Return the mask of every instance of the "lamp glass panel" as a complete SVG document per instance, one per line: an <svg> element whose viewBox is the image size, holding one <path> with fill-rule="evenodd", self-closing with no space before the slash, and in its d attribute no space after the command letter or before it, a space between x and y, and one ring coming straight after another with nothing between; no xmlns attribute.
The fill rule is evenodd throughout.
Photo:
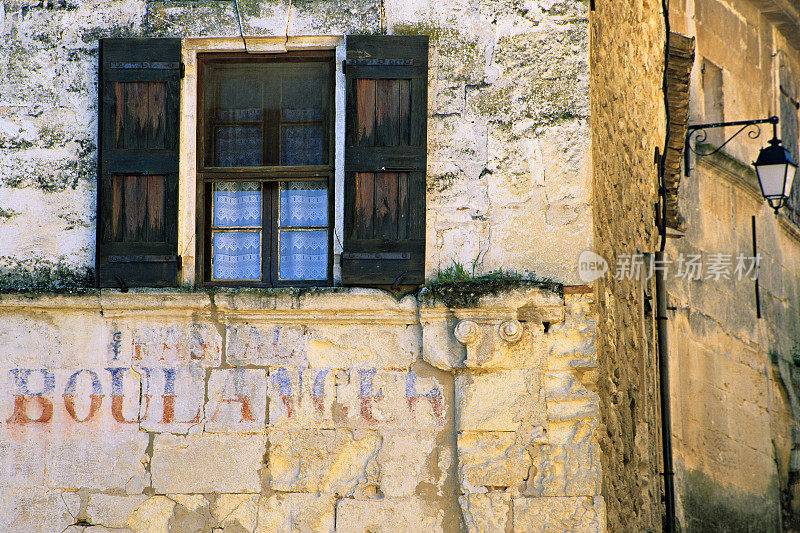
<svg viewBox="0 0 800 533"><path fill-rule="evenodd" d="M784 191L784 181L786 174L786 163L782 164L769 164L756 166L758 176L762 189L763 193L766 198L782 196Z"/></svg>
<svg viewBox="0 0 800 533"><path fill-rule="evenodd" d="M796 174L797 167L792 165L787 165L787 172L785 185L784 192L784 196L788 198L790 196L793 182Z"/></svg>

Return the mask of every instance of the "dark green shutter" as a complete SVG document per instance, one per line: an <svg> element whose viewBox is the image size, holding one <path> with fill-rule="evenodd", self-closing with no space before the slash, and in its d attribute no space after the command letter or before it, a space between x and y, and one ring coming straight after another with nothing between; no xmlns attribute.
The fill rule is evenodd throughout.
<svg viewBox="0 0 800 533"><path fill-rule="evenodd" d="M397 285L420 284L424 282L425 240L425 191L427 140L427 80L428 36L347 36L345 69L346 85L346 113L344 238L341 262L343 283L347 285Z"/></svg>
<svg viewBox="0 0 800 533"><path fill-rule="evenodd" d="M100 70L99 75L98 152L97 276L100 287L176 286L179 260L177 253L179 104L181 53L180 39L102 39L99 50Z"/></svg>

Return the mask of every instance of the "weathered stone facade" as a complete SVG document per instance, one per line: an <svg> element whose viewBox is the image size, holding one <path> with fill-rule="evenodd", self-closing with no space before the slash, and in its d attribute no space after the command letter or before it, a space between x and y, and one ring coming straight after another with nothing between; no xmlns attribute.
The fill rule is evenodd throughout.
<svg viewBox="0 0 800 533"><path fill-rule="evenodd" d="M668 285L670 304L670 330L671 383L679 521L685 531L736 529L743 522L760 531L794 530L797 526L797 464L791 465L792 450L797 450L798 405L795 361L800 310L797 278L800 256L800 232L795 222L796 202L777 217L764 201L751 163L772 134L771 127L764 128L756 141L742 134L714 156L691 158L691 176L682 180L679 207L686 229L685 237L670 242L667 251L672 260L699 254L707 268L716 258L729 259L733 270L740 255L751 257L755 246L760 257L757 307L753 275L697 280L671 276ZM670 3L670 19L673 30L696 37L696 59L692 74L690 123L698 123L779 117L778 135L793 154L797 154L797 108L782 106L782 101L797 100L797 78L800 74L800 19L796 8L777 2L697 2ZM736 130L716 131L699 150L707 153ZM743 54L731 52L730 35L735 35Z"/></svg>
<svg viewBox="0 0 800 533"><path fill-rule="evenodd" d="M580 284L576 271L578 253L591 247L589 131L588 42L586 7L583 2L400 2L356 1L343 3L244 1L238 3L248 48L263 52L341 46L344 35L361 33L426 34L431 38L429 68L427 271L429 275L456 262L475 266L478 273L504 268ZM5 2L0 29L0 141L3 173L0 253L5 283L11 290L92 284L86 270L94 267L96 210L97 44L101 37L166 36L188 39L183 48L198 47L196 39L213 38L200 44L204 51L243 50L234 3L212 1L183 4L133 1L127 2ZM188 163L195 161L191 125L197 117L192 106L183 109L181 214L194 222L194 177ZM193 285L194 226L183 228L180 251L185 260L184 285ZM189 64L182 94L196 95Z"/></svg>
<svg viewBox="0 0 800 533"><path fill-rule="evenodd" d="M270 2L102 2L4 2L0 14L0 169L0 381L1 513L12 531L61 531L68 526L137 531L466 531L605 530L605 504L600 492L600 449L593 433L599 424L594 320L589 287L568 288L566 295L520 283L456 309L427 292L398 298L378 290L357 289L208 291L195 286L197 52L221 51L275 52L331 48L341 55L347 34L429 34L427 218L426 277L458 262L477 274L503 269L576 286L578 254L591 246L587 5L581 2ZM98 38L181 37L185 75L181 84L179 250L182 291L93 290L96 227L97 86ZM337 66L337 94L343 92L341 66ZM343 229L338 218L335 231L340 243Z"/></svg>
<svg viewBox="0 0 800 533"><path fill-rule="evenodd" d="M219 527L226 531L508 531L567 529L604 530L605 506L600 491L600 450L593 434L599 422L595 335L590 296L523 287L504 295L482 297L474 308L448 308L430 294L398 300L379 291L314 291L280 295L160 292L74 296L4 296L0 301L4 355L0 404L4 516L13 531L58 531L77 523L142 531L180 531Z"/></svg>
<svg viewBox="0 0 800 533"><path fill-rule="evenodd" d="M616 278L614 270L621 256L655 252L658 233L654 219L658 182L658 154L663 152L666 127L663 88L666 29L660 2L597 2L591 17L590 67L592 84L592 141L595 250L610 264L610 271L597 281L599 391L602 426L598 438L602 449L603 493L607 505L608 526L611 531L655 531L661 529L660 443L657 406L657 359L653 346L653 315L645 310L647 294L654 294L648 282L637 276Z"/></svg>

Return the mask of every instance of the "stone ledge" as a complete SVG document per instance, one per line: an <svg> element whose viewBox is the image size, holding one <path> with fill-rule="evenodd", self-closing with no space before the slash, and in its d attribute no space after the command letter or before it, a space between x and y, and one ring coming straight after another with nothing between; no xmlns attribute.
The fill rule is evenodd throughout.
<svg viewBox="0 0 800 533"><path fill-rule="evenodd" d="M38 310L96 312L107 318L135 318L141 315L153 318L184 316L199 319L232 319L268 323L373 323L410 325L419 323L417 304L415 296L406 296L399 300L386 291L375 289L326 287L310 289L251 289L186 291L178 289L134 289L125 293L115 290L102 290L86 295L38 294L0 294L0 313Z"/></svg>

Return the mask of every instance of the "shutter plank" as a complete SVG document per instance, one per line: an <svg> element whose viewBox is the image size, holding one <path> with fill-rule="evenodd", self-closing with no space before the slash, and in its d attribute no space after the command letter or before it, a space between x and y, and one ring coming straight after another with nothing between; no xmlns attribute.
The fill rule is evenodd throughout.
<svg viewBox="0 0 800 533"><path fill-rule="evenodd" d="M425 240L426 236L425 232L426 224L426 191L425 180L426 176L425 172L412 172L408 174L409 221L408 225L409 229L408 239Z"/></svg>
<svg viewBox="0 0 800 533"><path fill-rule="evenodd" d="M166 147L166 130L165 126L166 104L166 84L161 82L148 82L148 113L149 123L148 127L150 140L148 146L155 149L162 149Z"/></svg>
<svg viewBox="0 0 800 533"><path fill-rule="evenodd" d="M124 240L128 242L135 242L144 241L146 236L145 222L147 214L147 181L146 177L132 175L124 176L124 205L125 219Z"/></svg>
<svg viewBox="0 0 800 533"><path fill-rule="evenodd" d="M124 148L124 140L122 135L124 131L125 108L126 98L126 84L121 82L113 82L114 92L114 137L113 146L117 148Z"/></svg>
<svg viewBox="0 0 800 533"><path fill-rule="evenodd" d="M357 133L356 137L355 144L359 146L375 146L376 100L376 85L375 80L367 79L358 79L356 82L356 101L357 105L356 122L356 129Z"/></svg>
<svg viewBox="0 0 800 533"><path fill-rule="evenodd" d="M402 146L406 146L410 145L410 132L411 124L410 120L411 96L411 84L410 80L401 79L397 80L399 101L398 104L398 130L399 140L398 144Z"/></svg>
<svg viewBox="0 0 800 533"><path fill-rule="evenodd" d="M357 239L369 239L373 238L374 217L374 201L375 179L373 173L355 173L355 213L357 213L356 225L354 227L354 233L353 237Z"/></svg>
<svg viewBox="0 0 800 533"><path fill-rule="evenodd" d="M374 237L382 239L393 240L397 240L397 174L383 172L375 174L375 186Z"/></svg>
<svg viewBox="0 0 800 533"><path fill-rule="evenodd" d="M146 177L147 181L147 235L146 240L150 242L164 241L164 176L153 175Z"/></svg>
<svg viewBox="0 0 800 533"><path fill-rule="evenodd" d="M398 87L394 80L386 79L378 79L376 85L376 121L375 146L397 146L398 142L399 134L398 128L399 124L399 96L397 92Z"/></svg>
<svg viewBox="0 0 800 533"><path fill-rule="evenodd" d="M410 235L409 230L408 173L404 172L397 173L397 239L408 239Z"/></svg>
<svg viewBox="0 0 800 533"><path fill-rule="evenodd" d="M124 176L114 175L112 183L112 214L110 227L111 233L107 240L118 242L123 240L122 219L123 221L123 196Z"/></svg>

